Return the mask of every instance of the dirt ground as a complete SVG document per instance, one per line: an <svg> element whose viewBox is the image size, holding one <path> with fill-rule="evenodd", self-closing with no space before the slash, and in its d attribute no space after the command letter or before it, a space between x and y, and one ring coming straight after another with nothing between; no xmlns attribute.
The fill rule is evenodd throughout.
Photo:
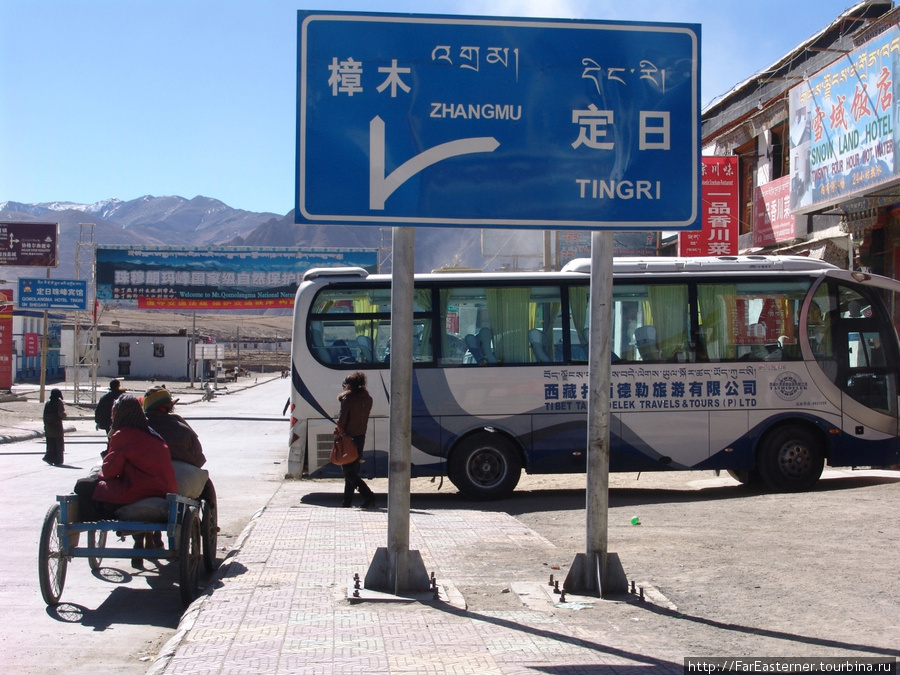
<svg viewBox="0 0 900 675"><path fill-rule="evenodd" d="M681 646L685 656L900 656L900 585L896 580L897 543L900 538L900 472L880 470L827 470L814 490L803 494L776 494L747 488L728 477L709 472L614 474L610 477L608 550L618 555L629 583L645 590L647 603L635 603L631 623L617 623L617 630L634 630L636 638L651 630ZM524 476L512 498L491 504L459 502L473 508L508 512L557 547L550 550L524 547L510 554L506 579L531 578L536 574L564 581L575 555L586 549L585 476ZM473 611L522 608L523 600L511 591L510 581L482 581L459 588ZM455 488L445 480L442 488L428 479L413 479L411 508L427 508L432 499L454 500ZM586 632L601 619L595 611L583 614ZM377 493L387 491L387 480L369 481Z"/></svg>

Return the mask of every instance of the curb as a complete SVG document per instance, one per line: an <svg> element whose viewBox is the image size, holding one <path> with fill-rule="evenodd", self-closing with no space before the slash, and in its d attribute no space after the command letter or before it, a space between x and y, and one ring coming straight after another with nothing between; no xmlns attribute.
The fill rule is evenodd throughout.
<svg viewBox="0 0 900 675"><path fill-rule="evenodd" d="M45 437L44 431L35 429L29 430L25 429L21 430L13 429L4 429L0 431L0 444L5 444ZM78 431L77 427L71 425L64 427L64 433L73 433Z"/></svg>
<svg viewBox="0 0 900 675"><path fill-rule="evenodd" d="M174 635L163 645L146 674L147 675L162 675L168 666L184 639L192 628L203 606L211 593L214 584L226 576L231 564L240 552L244 544L267 507L265 505L253 515L218 568L209 578L204 592L198 596L185 611L180 620Z"/></svg>
<svg viewBox="0 0 900 675"><path fill-rule="evenodd" d="M6 444L43 437L45 432L39 431L23 431L12 434L8 434L0 435L0 444Z"/></svg>

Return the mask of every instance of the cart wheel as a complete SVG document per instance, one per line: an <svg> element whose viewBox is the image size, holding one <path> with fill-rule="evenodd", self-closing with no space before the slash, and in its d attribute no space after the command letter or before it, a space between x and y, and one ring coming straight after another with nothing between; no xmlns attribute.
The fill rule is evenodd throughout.
<svg viewBox="0 0 900 675"><path fill-rule="evenodd" d="M60 514L60 507L58 503L50 507L45 517L39 545L39 580L42 597L48 606L53 606L57 605L63 590L67 570L68 558L63 555L61 541L59 536Z"/></svg>
<svg viewBox="0 0 900 675"><path fill-rule="evenodd" d="M216 569L217 563L217 537L218 531L216 509L212 507L208 501L203 501L201 509L201 530L203 554L203 561L206 572L211 573Z"/></svg>
<svg viewBox="0 0 900 675"><path fill-rule="evenodd" d="M89 548L106 548L108 531L104 530L97 531L91 530L88 534L88 544ZM88 560L91 570L96 571L101 567L102 560L102 556L89 556Z"/></svg>
<svg viewBox="0 0 900 675"><path fill-rule="evenodd" d="M186 509L181 525L181 531L178 556L179 560L180 584L181 597L185 606L189 605L198 595L199 570L202 556L201 545L201 530L200 519L194 509Z"/></svg>

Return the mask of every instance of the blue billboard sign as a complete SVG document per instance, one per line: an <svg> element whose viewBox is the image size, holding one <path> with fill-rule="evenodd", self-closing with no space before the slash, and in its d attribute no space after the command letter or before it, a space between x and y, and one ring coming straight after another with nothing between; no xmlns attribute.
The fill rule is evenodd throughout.
<svg viewBox="0 0 900 675"><path fill-rule="evenodd" d="M699 25L405 15L298 12L298 103L296 221L304 223L532 228L537 229L696 229L700 202L700 29Z"/></svg>
<svg viewBox="0 0 900 675"><path fill-rule="evenodd" d="M86 280L68 279L42 279L18 278L18 304L21 309L68 310L82 311L87 309L87 284Z"/></svg>
<svg viewBox="0 0 900 675"><path fill-rule="evenodd" d="M900 42L900 28L893 24L879 35L852 52L843 55L825 68L807 77L789 92L791 158L790 205L793 214L809 213L897 183L900 178L900 164L897 160L897 149L900 137L896 108L900 70L897 53Z"/></svg>
<svg viewBox="0 0 900 675"><path fill-rule="evenodd" d="M377 250L326 248L295 249L263 247L216 247L194 248L141 246L104 246L95 248L97 298L101 303L152 310L242 310L291 309L298 286L305 272L313 267L358 266L372 272L377 272Z"/></svg>

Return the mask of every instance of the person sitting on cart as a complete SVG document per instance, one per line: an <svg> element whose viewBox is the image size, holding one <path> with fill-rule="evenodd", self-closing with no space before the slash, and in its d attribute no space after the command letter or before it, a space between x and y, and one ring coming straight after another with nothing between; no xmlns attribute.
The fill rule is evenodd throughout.
<svg viewBox="0 0 900 675"><path fill-rule="evenodd" d="M150 427L139 400L135 396L123 395L113 405L111 433L100 471L97 475L77 482L74 491L78 494L82 520L114 519L117 508L150 497L166 498L167 493L177 493L178 486L168 447L162 437ZM134 535L136 548L152 547L163 548L161 532ZM132 562L135 567L142 567L144 561L135 557Z"/></svg>
<svg viewBox="0 0 900 675"><path fill-rule="evenodd" d="M162 437L168 446L172 460L184 462L201 469L206 461L198 435L183 418L173 411L178 399L173 399L166 387L154 386L146 391L143 397L143 408L150 427ZM199 498L206 501L212 510L216 510L217 502L215 489L211 479L207 478L204 488Z"/></svg>

